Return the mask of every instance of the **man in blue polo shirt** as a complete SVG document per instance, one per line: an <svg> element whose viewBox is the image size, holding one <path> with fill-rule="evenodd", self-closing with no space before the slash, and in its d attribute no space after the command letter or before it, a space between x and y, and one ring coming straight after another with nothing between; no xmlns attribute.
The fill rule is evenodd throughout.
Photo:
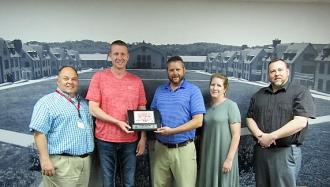
<svg viewBox="0 0 330 187"><path fill-rule="evenodd" d="M162 127L156 130L156 135L155 150L153 160L153 164L152 168L153 172L153 187L171 186L174 185L178 187L191 187L195 186L197 172L196 153L195 145L193 141L195 137L195 129L202 126L203 116L205 109L203 97L199 88L184 79L185 69L182 58L178 56L173 56L167 60L167 70L169 83L159 86L156 91L151 105L151 109L156 109L160 111L162 122Z"/></svg>

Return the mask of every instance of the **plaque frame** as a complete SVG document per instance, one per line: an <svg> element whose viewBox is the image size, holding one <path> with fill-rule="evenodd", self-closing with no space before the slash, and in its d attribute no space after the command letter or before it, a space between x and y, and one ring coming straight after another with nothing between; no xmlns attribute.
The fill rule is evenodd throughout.
<svg viewBox="0 0 330 187"><path fill-rule="evenodd" d="M130 131L153 131L159 128L161 128L161 116L159 111L157 110L128 110L128 123L131 127Z"/></svg>

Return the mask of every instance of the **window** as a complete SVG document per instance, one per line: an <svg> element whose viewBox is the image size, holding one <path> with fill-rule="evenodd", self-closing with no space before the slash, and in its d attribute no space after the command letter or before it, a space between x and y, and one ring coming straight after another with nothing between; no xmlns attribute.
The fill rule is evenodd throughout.
<svg viewBox="0 0 330 187"><path fill-rule="evenodd" d="M326 64L328 65L328 75L330 75L330 63Z"/></svg>
<svg viewBox="0 0 330 187"><path fill-rule="evenodd" d="M29 67L30 65L30 64L27 60L25 63L25 67Z"/></svg>
<svg viewBox="0 0 330 187"><path fill-rule="evenodd" d="M320 74L324 74L325 64L321 62L319 65L319 72Z"/></svg>
<svg viewBox="0 0 330 187"><path fill-rule="evenodd" d="M318 82L318 90L322 91L323 89L323 79L319 79Z"/></svg>
<svg viewBox="0 0 330 187"><path fill-rule="evenodd" d="M8 60L3 61L5 62L5 69L9 69L9 64Z"/></svg>
<svg viewBox="0 0 330 187"><path fill-rule="evenodd" d="M305 65L301 67L301 73L312 74L314 74L315 70L314 72L315 68L316 67L312 66Z"/></svg>
<svg viewBox="0 0 330 187"><path fill-rule="evenodd" d="M329 79L326 83L326 91L329 92L330 92L330 81Z"/></svg>
<svg viewBox="0 0 330 187"><path fill-rule="evenodd" d="M141 55L137 55L137 61L138 63L141 62Z"/></svg>

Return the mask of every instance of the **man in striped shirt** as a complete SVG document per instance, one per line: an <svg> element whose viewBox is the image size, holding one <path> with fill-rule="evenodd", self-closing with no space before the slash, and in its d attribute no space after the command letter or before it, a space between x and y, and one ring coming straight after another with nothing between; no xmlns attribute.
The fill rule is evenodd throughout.
<svg viewBox="0 0 330 187"><path fill-rule="evenodd" d="M169 82L158 87L156 91L151 105L151 109L158 110L160 111L162 123L162 127L156 130L156 136L155 149L152 168L153 174L153 187L171 186L174 184L179 187L190 187L195 186L197 172L196 151L193 141L195 137L195 129L202 126L203 116L205 109L203 97L199 88L184 79L185 71L184 63L181 57L175 56L168 59L167 64L167 70Z"/></svg>
<svg viewBox="0 0 330 187"><path fill-rule="evenodd" d="M77 94L79 84L78 79L78 75L76 69L70 66L63 66L59 71L57 82L57 89L53 92L43 97L35 104L29 128L34 134L35 142L40 155L40 160L43 177L43 184L45 187L52 186L71 187L76 186L87 187L89 182L91 159L90 154L94 148L94 143L92 125L92 119L89 113L87 102Z"/></svg>

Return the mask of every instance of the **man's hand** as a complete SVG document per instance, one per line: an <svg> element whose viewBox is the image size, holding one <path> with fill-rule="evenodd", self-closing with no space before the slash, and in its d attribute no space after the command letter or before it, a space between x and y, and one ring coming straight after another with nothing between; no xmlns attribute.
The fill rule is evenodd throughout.
<svg viewBox="0 0 330 187"><path fill-rule="evenodd" d="M276 141L275 143L276 138L272 135L268 133L264 133L262 134L257 137L258 139L258 143L264 148L270 147L272 144L276 145Z"/></svg>
<svg viewBox="0 0 330 187"><path fill-rule="evenodd" d="M121 121L119 121L116 123L118 127L126 133L128 134L133 133L135 132L131 131L128 130L132 128L127 124L128 123Z"/></svg>
<svg viewBox="0 0 330 187"><path fill-rule="evenodd" d="M136 151L136 156L139 156L144 154L145 150L146 143L146 139L145 137L141 137L138 143Z"/></svg>
<svg viewBox="0 0 330 187"><path fill-rule="evenodd" d="M170 135L175 134L174 129L173 129L169 127L161 127L163 128L159 128L155 131L153 132L163 135Z"/></svg>
<svg viewBox="0 0 330 187"><path fill-rule="evenodd" d="M41 159L40 162L41 166L41 170L42 174L47 176L51 176L55 175L55 168L53 164L49 158L45 159Z"/></svg>

